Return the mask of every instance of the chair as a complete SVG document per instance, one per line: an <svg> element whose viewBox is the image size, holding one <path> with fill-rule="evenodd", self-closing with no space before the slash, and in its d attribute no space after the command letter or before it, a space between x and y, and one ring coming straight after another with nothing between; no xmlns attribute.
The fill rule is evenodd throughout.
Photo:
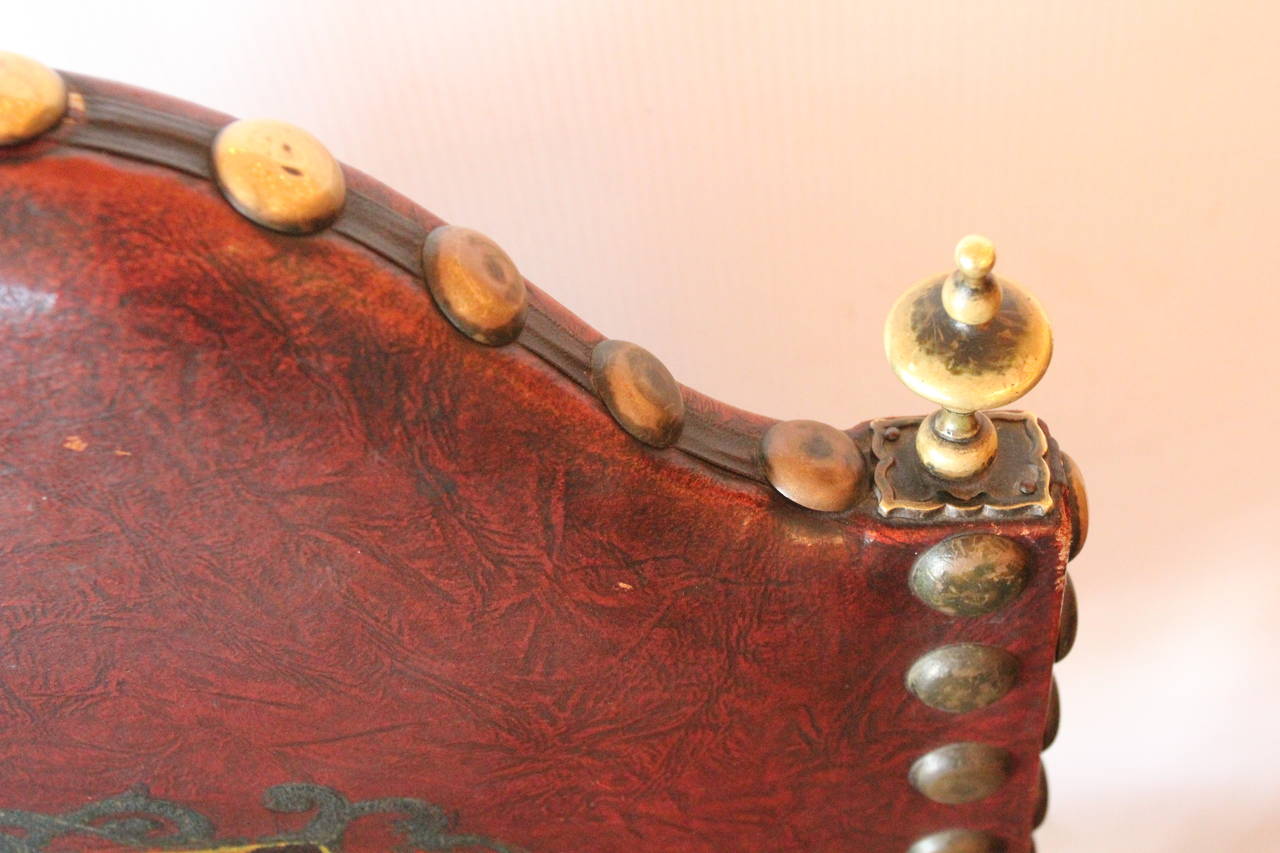
<svg viewBox="0 0 1280 853"><path fill-rule="evenodd" d="M1025 853L1048 800L1040 756L1059 725L1052 669L1075 637L1075 601L1064 569L1088 533L1081 475L1035 417L1002 409L1037 382L1049 363L1049 325L1033 297L993 274L994 249L980 237L960 241L956 271L929 278L893 307L885 333L890 362L909 386L941 407L932 416L880 418L849 429L750 415L685 388L642 346L604 338L523 278L491 239L441 220L334 159L311 135L281 122L239 122L189 104L0 54L0 367L0 851L444 851Z"/></svg>

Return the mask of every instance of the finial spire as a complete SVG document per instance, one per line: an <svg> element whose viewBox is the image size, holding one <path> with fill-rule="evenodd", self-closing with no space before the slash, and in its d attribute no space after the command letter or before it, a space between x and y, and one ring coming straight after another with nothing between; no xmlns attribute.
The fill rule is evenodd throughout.
<svg viewBox="0 0 1280 853"><path fill-rule="evenodd" d="M927 418L916 434L917 451L928 470L941 479L960 480L975 476L988 466L998 450L993 424L980 410L1008 405L1031 389L1043 375L1051 358L1052 342L1047 316L1033 297L1017 286L992 274L997 254L991 241L977 234L962 238L955 248L955 271L927 280L904 295L891 310L885 329L886 351L893 370L910 389L942 407Z"/></svg>

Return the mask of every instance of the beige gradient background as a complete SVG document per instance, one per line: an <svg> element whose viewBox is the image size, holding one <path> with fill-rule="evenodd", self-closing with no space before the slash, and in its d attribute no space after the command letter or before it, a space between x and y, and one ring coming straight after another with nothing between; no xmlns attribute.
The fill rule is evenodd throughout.
<svg viewBox="0 0 1280 853"><path fill-rule="evenodd" d="M1058 343L1053 367L1023 405L1044 417L1087 474L1093 509L1092 540L1073 568L1083 608L1079 645L1058 671L1064 702L1063 734L1046 756L1052 791L1050 818L1037 836L1041 853L1280 851L1277 619L1280 615L1277 346L1280 336L1276 230L1280 223L1280 6L1268 3L979 0L975 2L372 2L69 4L16 3L3 14L2 46L56 65L163 91L238 115L283 117L311 129L345 161L374 175L445 217L494 235L530 278L604 333L646 344L687 384L751 411L851 425L868 417L924 411L884 364L879 335L888 306L906 285L947 267L955 239L974 230L997 240L1000 272L1031 287L1051 314Z"/></svg>

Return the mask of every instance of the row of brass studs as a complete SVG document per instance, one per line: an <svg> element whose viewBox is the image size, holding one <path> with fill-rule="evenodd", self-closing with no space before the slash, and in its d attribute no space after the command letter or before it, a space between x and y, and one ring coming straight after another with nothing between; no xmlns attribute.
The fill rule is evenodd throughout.
<svg viewBox="0 0 1280 853"><path fill-rule="evenodd" d="M953 617L974 617L993 613L1010 604L1024 590L1032 559L1024 547L1011 539L988 533L963 533L942 540L916 559L907 582L913 594L930 608ZM986 708L1005 696L1017 684L1019 660L1005 649L976 643L960 643L933 649L916 660L907 673L906 684L911 693L928 706L949 713L966 713ZM1003 748L975 742L957 742L938 747L914 761L907 778L916 790L934 802L957 805L979 801L994 794L1007 782L1013 756ZM998 853L1005 845L990 833L952 827L917 840L907 853Z"/></svg>
<svg viewBox="0 0 1280 853"><path fill-rule="evenodd" d="M347 186L341 166L319 140L292 124L266 119L241 119L220 130L211 145L210 158L217 186L235 210L262 227L288 234L313 234L335 222L347 201ZM519 337L530 307L524 278L505 251L483 234L449 224L431 231L422 247L422 276L439 312L471 340L490 346L503 346ZM603 341L591 354L591 378L596 391L620 426L643 443L665 448L678 441L685 419L685 402L680 387L664 365L644 348L624 341ZM57 72L23 56L0 53L0 146L28 142L55 126L67 110L67 87Z"/></svg>
<svg viewBox="0 0 1280 853"><path fill-rule="evenodd" d="M497 347L514 341L523 329L528 310L526 285L516 266L501 248L479 232L455 226L441 226L431 231L425 242L422 256L425 282L439 309L457 329L477 342ZM682 431L685 411L682 390L667 368L652 354L636 344L618 340L604 340L594 347L591 356L592 385L618 424L638 441L661 449L676 443Z"/></svg>
<svg viewBox="0 0 1280 853"><path fill-rule="evenodd" d="M1073 560L1081 551L1088 536L1089 518L1087 491L1082 474L1072 458L1064 453L1062 457L1067 480L1067 500L1072 526L1072 535L1068 559ZM1073 582L1067 574L1061 605L1058 635L1055 648L1055 663L1064 659L1074 646L1078 627L1078 602ZM1047 750L1056 739L1061 719L1061 702L1056 676L1051 682L1048 710L1042 742L1042 750ZM1033 820L1033 828L1038 828L1047 815L1049 800L1047 775L1042 762L1038 782L1036 805Z"/></svg>
<svg viewBox="0 0 1280 853"><path fill-rule="evenodd" d="M213 149L218 183L236 208L263 226L296 233L312 231L334 220L341 208L341 169L313 138L299 130L291 136L279 122L235 122L220 133ZM528 310L527 286L513 261L494 241L474 230L446 225L429 232L421 252L425 284L440 311L456 329L478 343L498 347L516 341L525 326ZM593 386L617 422L633 437L653 447L666 447L677 442L684 423L684 403L681 389L665 366L648 351L625 341L605 340L594 348L591 360ZM253 128L235 134L248 142L233 148L222 141L245 124ZM230 159L230 151L245 159L248 148L257 158L240 163Z"/></svg>
<svg viewBox="0 0 1280 853"><path fill-rule="evenodd" d="M295 235L319 232L337 219L346 203L346 186L342 167L321 142L304 130L284 122L258 119L233 121L218 132L209 151L214 178L222 194L239 213L264 228ZM498 347L518 339L528 314L527 285L509 256L488 237L467 228L441 225L428 235L422 248L423 279L438 308L456 329L479 343ZM657 448L677 442L684 423L684 400L679 386L663 364L642 347L622 341L603 341L592 353L592 384L618 423L633 437ZM67 109L67 87L58 73L35 61L14 54L0 53L0 145L15 145L32 140L57 125Z"/></svg>
<svg viewBox="0 0 1280 853"><path fill-rule="evenodd" d="M347 195L342 167L321 142L301 128L279 121L255 119L234 121L218 131L210 152L215 182L230 204L241 214L262 227L289 234L310 234L326 228L340 215ZM488 237L463 227L443 226L430 232L421 251L425 283L438 307L454 327L477 342L497 347L514 341L522 331L528 311L525 281L507 254ZM835 512L849 510L859 498L866 478L863 455L846 433L813 421L787 421L771 427L761 443L760 453L766 478L783 496L810 509ZM661 448L673 445L681 435L685 414L684 395L666 367L648 351L630 342L608 340L596 346L591 357L592 385L618 424L638 441ZM25 143L54 127L66 112L68 92L60 75L40 63L12 54L0 53L0 145Z"/></svg>

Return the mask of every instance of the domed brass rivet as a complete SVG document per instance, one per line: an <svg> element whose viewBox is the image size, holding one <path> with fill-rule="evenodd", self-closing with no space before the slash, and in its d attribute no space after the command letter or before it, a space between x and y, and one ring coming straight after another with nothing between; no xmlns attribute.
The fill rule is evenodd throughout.
<svg viewBox="0 0 1280 853"><path fill-rule="evenodd" d="M1023 547L1011 539L987 533L966 533L952 536L933 546L916 560L910 573L909 582L912 592L928 606L953 616L972 617L994 612L1007 604L1020 594L1025 585L1030 565L1030 558Z"/></svg>
<svg viewBox="0 0 1280 853"><path fill-rule="evenodd" d="M976 743L954 743L935 749L916 760L909 771L909 781L914 788L929 799L942 804L955 805L978 801L996 792L1008 778L1011 756L1006 750L993 746Z"/></svg>
<svg viewBox="0 0 1280 853"><path fill-rule="evenodd" d="M1039 827L1044 821L1047 816L1049 804L1049 795L1047 775L1044 767L1041 763L1036 799L1036 803L1032 823L1033 829Z"/></svg>
<svg viewBox="0 0 1280 853"><path fill-rule="evenodd" d="M1056 650L1056 661L1061 661L1067 656L1073 647L1076 639L1078 627L1078 605L1077 598L1071 578L1067 575L1061 606L1059 632Z"/></svg>
<svg viewBox="0 0 1280 853"><path fill-rule="evenodd" d="M527 313L527 289L523 278L509 256L487 236L471 229L446 225L434 229L425 240L422 256L426 284L439 309L456 328L478 342L495 346L508 343L517 338L524 326Z"/></svg>
<svg viewBox="0 0 1280 853"><path fill-rule="evenodd" d="M1056 738L1059 729L1061 712L1059 690L1055 677L1051 682L1051 689L1042 744L1042 750L1050 747Z"/></svg>
<svg viewBox="0 0 1280 853"><path fill-rule="evenodd" d="M793 420L776 423L765 433L761 448L764 471L770 483L786 498L809 509L836 512L850 509L857 502L865 474L865 462L855 443L847 434L831 426L811 420Z"/></svg>
<svg viewBox="0 0 1280 853"><path fill-rule="evenodd" d="M681 389L667 368L652 354L638 345L620 340L607 340L595 345L591 357L592 380L596 390L617 422L631 435L645 444L661 448L669 446L678 440L684 421L684 403Z"/></svg>
<svg viewBox="0 0 1280 853"><path fill-rule="evenodd" d="M963 713L987 707L1007 694L1016 682L1019 669L1018 659L1005 650L992 646L966 643L940 647L923 655L911 666L906 679L908 688L923 702L933 708L952 713Z"/></svg>
<svg viewBox="0 0 1280 853"><path fill-rule="evenodd" d="M33 139L56 125L67 110L67 93L64 81L58 73L38 62L14 53L0 52L0 146L19 144Z"/></svg>
<svg viewBox="0 0 1280 853"><path fill-rule="evenodd" d="M964 829L952 829L931 834L918 840L908 849L907 853L1004 853L1006 846L1002 841L988 833Z"/></svg>
<svg viewBox="0 0 1280 853"><path fill-rule="evenodd" d="M239 212L259 225L284 233L301 234L317 231L332 222L342 209L345 199L345 180L340 165L315 137L298 127L275 120L251 119L231 122L218 133L212 145L212 160L216 180L224 195Z"/></svg>
<svg viewBox="0 0 1280 853"><path fill-rule="evenodd" d="M1082 474L1072 458L1063 452L1062 457L1066 472L1068 496L1074 526L1069 558L1074 559L1081 551L1087 538L1089 526L1089 510L1086 486Z"/></svg>
<svg viewBox="0 0 1280 853"><path fill-rule="evenodd" d="M885 351L896 374L910 389L944 408L930 416L916 433L917 450L924 465L936 476L952 481L980 474L996 455L997 441L991 422L979 411L1009 404L1030 390L1042 378L1051 357L1052 343L1048 320L1037 301L1015 285L994 276L995 248L986 238L970 234L956 245L954 273L929 279L904 294L892 308L885 327Z"/></svg>

